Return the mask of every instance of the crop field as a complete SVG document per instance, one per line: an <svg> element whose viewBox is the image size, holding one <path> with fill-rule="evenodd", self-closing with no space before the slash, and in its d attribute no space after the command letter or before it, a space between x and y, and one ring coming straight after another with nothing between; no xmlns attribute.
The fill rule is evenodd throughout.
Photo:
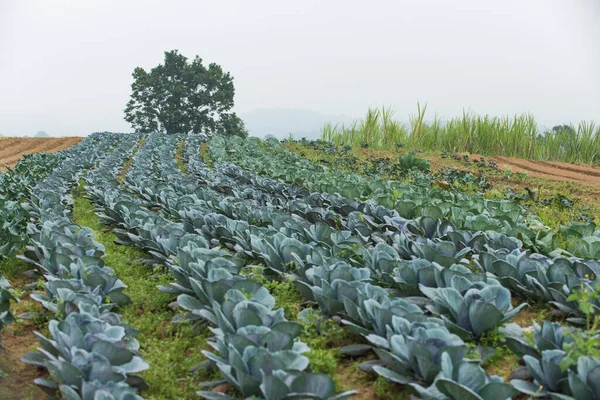
<svg viewBox="0 0 600 400"><path fill-rule="evenodd" d="M557 132L557 143L531 143L539 149L497 152L504 141L477 148L434 146L436 130L423 127L424 137L411 143L399 129L392 144L389 133L366 140L366 130L326 127L322 141L263 139L226 136L94 133L60 151L27 155L0 176L0 399L57 397L67 399L363 399L468 399L501 400L511 398L600 399L600 348L597 344L600 326L600 240L599 219L600 173L593 150L572 159L564 150L564 132ZM597 127L585 125L573 130L584 147L596 146ZM527 130L532 121L518 117L513 121L478 121L492 130L507 126ZM39 151L21 147L18 154Z"/></svg>

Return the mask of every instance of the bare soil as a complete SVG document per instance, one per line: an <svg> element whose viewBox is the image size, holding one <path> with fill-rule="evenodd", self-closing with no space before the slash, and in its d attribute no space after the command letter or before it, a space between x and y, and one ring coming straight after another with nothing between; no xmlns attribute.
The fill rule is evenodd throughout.
<svg viewBox="0 0 600 400"><path fill-rule="evenodd" d="M47 377L47 373L33 366L24 363L20 360L23 355L30 351L35 351L38 343L33 333L37 328L34 323L27 321L18 321L7 327L2 334L2 340L3 348L0 349L0 369L3 373L0 376L0 400L17 399L41 399L45 398L45 394L33 383L34 379L41 377Z"/></svg>
<svg viewBox="0 0 600 400"><path fill-rule="evenodd" d="M357 390L359 394L355 397L357 398L368 400L374 400L379 399L376 393L374 382L376 375L370 375L359 370L354 360L348 359L343 359L338 366L338 371L335 376L339 384L338 390L346 391L347 390ZM370 355L368 359L372 359L376 357ZM402 389L400 385L398 389Z"/></svg>
<svg viewBox="0 0 600 400"><path fill-rule="evenodd" d="M501 169L509 168L514 172L525 172L529 175L552 180L568 182L573 182L588 186L600 187L600 168L596 167L558 162L544 161L536 161L505 157L500 156L492 157L498 164Z"/></svg>
<svg viewBox="0 0 600 400"><path fill-rule="evenodd" d="M4 170L7 166L14 167L23 154L30 154L44 152L55 153L59 151L70 147L81 141L84 137L67 137L63 138L0 138L0 169Z"/></svg>
<svg viewBox="0 0 600 400"><path fill-rule="evenodd" d="M33 382L37 378L48 378L47 371L25 363L20 360L25 354L38 348L39 344L33 332L37 331L46 337L50 337L47 327L47 315L45 309L36 301L30 298L30 292L17 290L18 302L11 304L11 313L15 316L16 320L4 328L1 334L2 346L0 350L0 400L19 399L31 400L36 399L46 399L46 394ZM19 275L9 280L13 288L21 288L27 283L33 282L23 276ZM37 313L42 317L38 319L30 320L18 318L22 313Z"/></svg>

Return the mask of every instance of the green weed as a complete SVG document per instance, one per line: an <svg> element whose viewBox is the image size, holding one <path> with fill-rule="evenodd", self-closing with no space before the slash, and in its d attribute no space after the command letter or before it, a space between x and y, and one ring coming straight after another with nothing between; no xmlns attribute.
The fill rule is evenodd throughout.
<svg viewBox="0 0 600 400"><path fill-rule="evenodd" d="M573 338L573 342L564 345L564 349L567 353L566 357L561 361L561 368L565 370L576 364L580 356L588 356L596 358L600 358L600 349L598 346L598 340L600 325L600 315L596 315L596 311L593 303L597 301L600 297L600 284L596 284L592 289L583 285L579 290L574 290L567 300L577 302L579 309L585 316L585 326L583 332L573 331L568 331L567 334Z"/></svg>
<svg viewBox="0 0 600 400"><path fill-rule="evenodd" d="M202 157L204 162L208 168L212 169L214 168L214 164L212 159L210 156L208 149L208 143L202 143L200 147L200 153Z"/></svg>
<svg viewBox="0 0 600 400"><path fill-rule="evenodd" d="M406 400L410 399L410 395L411 391L407 388L403 388L398 385L386 380L382 377L378 376L373 385L375 389L375 393L379 399L386 400Z"/></svg>
<svg viewBox="0 0 600 400"><path fill-rule="evenodd" d="M490 347L495 350L495 354L488 358L483 364L483 366L490 375L497 375L501 376L506 380L508 379L511 373L519 364L519 357L514 354L503 342L504 337L498 330L494 330L487 335L481 338L480 342L482 346Z"/></svg>
<svg viewBox="0 0 600 400"><path fill-rule="evenodd" d="M23 279L23 273L33 268L31 265L22 260L17 258L17 254L22 254L22 251L12 255L6 259L0 262L0 273L5 276L5 278L12 282L15 281L19 281Z"/></svg>
<svg viewBox="0 0 600 400"><path fill-rule="evenodd" d="M184 144L185 144L183 141L178 144L176 151L175 159L177 167L184 173L186 173L187 169L184 161L183 160L183 152Z"/></svg>
<svg viewBox="0 0 600 400"><path fill-rule="evenodd" d="M338 367L342 355L339 349L348 337L348 332L343 328L335 320L326 318L317 311L312 309L307 309L302 312L302 316L298 319L304 326L304 330L299 339L307 344L311 351L305 354L309 358L311 367L314 371L334 375ZM339 388L339 382L336 382Z"/></svg>

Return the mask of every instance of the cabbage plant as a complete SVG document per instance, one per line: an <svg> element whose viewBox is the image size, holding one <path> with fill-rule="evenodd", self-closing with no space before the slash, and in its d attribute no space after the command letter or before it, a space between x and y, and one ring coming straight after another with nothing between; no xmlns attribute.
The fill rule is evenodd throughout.
<svg viewBox="0 0 600 400"><path fill-rule="evenodd" d="M427 400L444 400L448 399L457 400L505 400L513 398L518 392L508 384L504 383L501 377L488 375L482 367L475 363L464 360L454 365L449 354L442 354L441 371L436 378L434 383L428 387L424 387L415 382L410 384L416 391L419 398Z"/></svg>
<svg viewBox="0 0 600 400"><path fill-rule="evenodd" d="M446 353L452 365L457 365L468 352L468 348L460 337L449 332L444 325L437 322L426 321L420 322L414 322L393 315L391 325L388 329L387 339L377 335L371 334L366 337L369 342L375 346L375 351L383 362L385 366L374 366L373 370L386 379L404 385L417 381L428 385L432 383L442 368L442 355Z"/></svg>
<svg viewBox="0 0 600 400"><path fill-rule="evenodd" d="M420 285L421 292L433 301L434 305L427 307L430 311L441 316L448 325L450 329L465 338L473 336L478 337L492 330L499 325L509 320L528 304L524 303L513 309L509 290L497 284L487 284L483 281L473 282L462 276L456 275L451 278L451 286L439 288L430 288Z"/></svg>
<svg viewBox="0 0 600 400"><path fill-rule="evenodd" d="M27 353L22 359L23 362L48 369L52 382L45 379L35 381L44 390L52 394L62 384L70 387L78 393L83 393L83 382L93 383L98 380L101 384L136 382L137 389L143 389L147 384L136 374L149 368L139 355L139 342L133 338L135 331L127 325L121 322L117 314L101 312L96 306L80 304L80 310L69 314L61 321L51 320L48 327L52 340L36 332L35 334L41 346L38 352Z"/></svg>
<svg viewBox="0 0 600 400"><path fill-rule="evenodd" d="M11 287L10 284L6 278L0 274L0 335L4 326L5 326L13 322L14 319L10 311L10 301L15 300L13 296L10 291ZM3 346L0 340L0 348Z"/></svg>
<svg viewBox="0 0 600 400"><path fill-rule="evenodd" d="M582 330L574 327L569 327L563 326L556 322L542 321L541 327L535 320L533 323L533 343L525 338L522 328L515 324L508 324L500 329L501 333L505 336L505 341L508 348L514 353L520 357L527 355L539 359L543 351L548 350L563 350L564 346L574 341L573 334L576 333L585 337Z"/></svg>
<svg viewBox="0 0 600 400"><path fill-rule="evenodd" d="M526 355L522 358L533 377L533 382L515 379L511 381L512 386L522 393L535 397L547 397L552 393L557 393L570 394L569 381L569 372L562 369L560 363L566 357L566 353L561 350L543 350L540 359Z"/></svg>

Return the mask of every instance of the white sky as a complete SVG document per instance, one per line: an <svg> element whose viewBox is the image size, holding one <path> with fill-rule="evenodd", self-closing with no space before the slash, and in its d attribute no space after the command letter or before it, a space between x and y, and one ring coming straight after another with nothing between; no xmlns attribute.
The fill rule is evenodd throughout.
<svg viewBox="0 0 600 400"><path fill-rule="evenodd" d="M217 62L233 74L236 91L236 111L243 113L259 108L295 108L316 110L323 113L361 116L369 105L394 105L401 120L415 111L415 101L428 102L429 110L443 117L457 116L465 108L494 115L530 111L545 125L591 119L600 122L600 0L583 0L323 1L86 1L46 1L0 0L0 135L30 135L41 129L53 135L80 135L99 130L130 131L122 112L130 93L131 73L136 66L149 68L163 61L163 50L178 49L191 59L197 53L207 62Z"/></svg>

